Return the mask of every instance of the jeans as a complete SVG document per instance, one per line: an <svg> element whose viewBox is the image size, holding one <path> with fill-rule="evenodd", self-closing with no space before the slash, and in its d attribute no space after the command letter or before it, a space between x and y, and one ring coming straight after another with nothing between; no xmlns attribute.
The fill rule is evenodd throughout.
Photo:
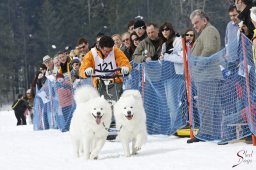
<svg viewBox="0 0 256 170"><path fill-rule="evenodd" d="M167 80L165 84L165 92L166 96L167 104L168 109L170 118L170 130L175 129L173 130L174 132L180 127L174 127L176 126L180 126L179 124L182 122L178 122L176 121L181 121L181 118L177 119L177 117L181 116L182 113L179 112L179 106L181 103L179 95L186 95L184 94L180 94L182 86L184 86L184 79L181 75L179 78L171 79Z"/></svg>

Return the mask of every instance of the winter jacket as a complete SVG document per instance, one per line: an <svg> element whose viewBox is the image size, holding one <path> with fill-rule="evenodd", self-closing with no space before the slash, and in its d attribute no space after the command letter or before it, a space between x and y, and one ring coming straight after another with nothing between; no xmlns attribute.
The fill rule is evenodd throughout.
<svg viewBox="0 0 256 170"><path fill-rule="evenodd" d="M250 39L252 39L253 35L254 26L251 20L250 14L250 10L252 6L251 5L247 5L245 9L243 11L242 10L238 16L239 20L244 22L242 23L247 26L249 32L248 35L245 35Z"/></svg>
<svg viewBox="0 0 256 170"><path fill-rule="evenodd" d="M158 45L156 49L155 47L150 39L147 36L147 38L140 42L136 49L135 50L133 54L133 60L138 64L143 63L148 56L150 56L152 60L158 60L159 57L161 53L161 49L160 40L157 40Z"/></svg>
<svg viewBox="0 0 256 170"><path fill-rule="evenodd" d="M29 107L28 102L27 102L23 99L18 99L13 103L12 108L15 112L16 113L25 113L26 110L30 108Z"/></svg>
<svg viewBox="0 0 256 170"><path fill-rule="evenodd" d="M208 57L213 54L219 51L221 47L221 42L220 35L217 29L209 23L208 23L206 27L203 30L200 35L196 40L192 49L192 54L193 56Z"/></svg>
<svg viewBox="0 0 256 170"><path fill-rule="evenodd" d="M170 61L174 63L174 66L176 74L183 74L184 70L184 62L182 50L182 39L179 37L175 37L174 41L173 42L173 48L168 50L166 50L166 43L163 43L162 47L162 51L164 56L164 60Z"/></svg>
<svg viewBox="0 0 256 170"><path fill-rule="evenodd" d="M93 49L91 49L84 57L81 63L81 65L79 69L79 76L83 78L86 78L85 71L87 68L92 67L94 69L95 69L95 65L94 58L92 52ZM132 68L130 63L128 59L122 51L118 48L113 47L114 53L115 58L116 66L122 68L120 67L124 67L124 66L129 68L129 70L130 72ZM98 56L104 61L102 54L99 49L96 49L97 51ZM122 82L122 79L120 78L116 78L116 83L118 83Z"/></svg>
<svg viewBox="0 0 256 170"><path fill-rule="evenodd" d="M190 64L192 76L194 82L199 82L210 81L223 80L223 76L219 66L223 63L224 63L224 57L218 58L215 56L224 56L225 54L225 50L219 51L221 46L220 35L217 29L209 23L203 30L195 42L193 47L192 50L192 55L196 57L211 57L211 59L203 59L193 60Z"/></svg>

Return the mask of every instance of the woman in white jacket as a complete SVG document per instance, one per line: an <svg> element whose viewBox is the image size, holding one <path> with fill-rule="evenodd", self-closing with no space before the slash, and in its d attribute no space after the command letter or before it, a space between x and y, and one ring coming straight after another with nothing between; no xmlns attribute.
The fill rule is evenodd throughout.
<svg viewBox="0 0 256 170"><path fill-rule="evenodd" d="M166 72L170 72L171 76L167 81L166 79L165 89L167 98L167 102L171 120L171 126L174 125L174 122L177 121L178 117L176 116L180 116L179 111L179 107L180 99L184 94L185 81L184 80L184 64L183 60L182 41L181 37L177 36L171 24L166 22L166 23L162 24L159 29L159 37L161 38L162 44L162 49L160 59L164 60L165 63L165 61L169 61L170 67L168 68L175 68L170 70L166 70Z"/></svg>

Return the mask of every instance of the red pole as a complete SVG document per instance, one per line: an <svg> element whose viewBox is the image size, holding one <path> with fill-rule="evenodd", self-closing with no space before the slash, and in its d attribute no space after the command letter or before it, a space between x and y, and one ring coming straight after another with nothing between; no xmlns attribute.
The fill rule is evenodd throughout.
<svg viewBox="0 0 256 170"><path fill-rule="evenodd" d="M245 45L245 38L243 34L241 34L242 39L243 55L243 60L244 68L246 76L246 87L247 95L248 103L248 107L251 118L251 122L253 130L254 130L254 123L253 125L254 116L251 109L251 103L250 92L249 77L249 73L247 63L247 53L246 53L247 51ZM252 141L254 146L256 146L256 138L252 133Z"/></svg>
<svg viewBox="0 0 256 170"><path fill-rule="evenodd" d="M192 108L191 97L190 78L188 66L187 51L185 39L183 36L182 41L183 56L184 62L184 72L185 76L186 90L187 97L188 103L189 120L190 128L190 137L191 139L195 137L194 136L192 128L192 119L193 121L192 114Z"/></svg>

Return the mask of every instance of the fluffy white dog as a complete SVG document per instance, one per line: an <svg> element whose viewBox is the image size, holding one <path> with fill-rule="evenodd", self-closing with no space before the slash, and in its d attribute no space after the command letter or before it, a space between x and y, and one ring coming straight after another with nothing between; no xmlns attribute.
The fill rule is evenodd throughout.
<svg viewBox="0 0 256 170"><path fill-rule="evenodd" d="M141 95L139 91L137 90L126 90L122 95L118 101L114 106L114 113L116 121L116 126L118 130L120 129L119 133L118 133L120 141L122 144L125 156L131 156L130 152L129 143L132 142L132 154L137 154L138 150L140 150L143 144L146 143L147 139L146 120L146 116Z"/></svg>
<svg viewBox="0 0 256 170"><path fill-rule="evenodd" d="M96 89L90 86L82 86L76 90L74 95L76 102L77 106L72 118L70 128L70 132L74 147L74 155L77 157L83 156L86 159L97 159L98 155L102 148L106 140L108 133L108 129L110 125L111 121L112 113L111 106L108 102L104 97L100 97Z"/></svg>

